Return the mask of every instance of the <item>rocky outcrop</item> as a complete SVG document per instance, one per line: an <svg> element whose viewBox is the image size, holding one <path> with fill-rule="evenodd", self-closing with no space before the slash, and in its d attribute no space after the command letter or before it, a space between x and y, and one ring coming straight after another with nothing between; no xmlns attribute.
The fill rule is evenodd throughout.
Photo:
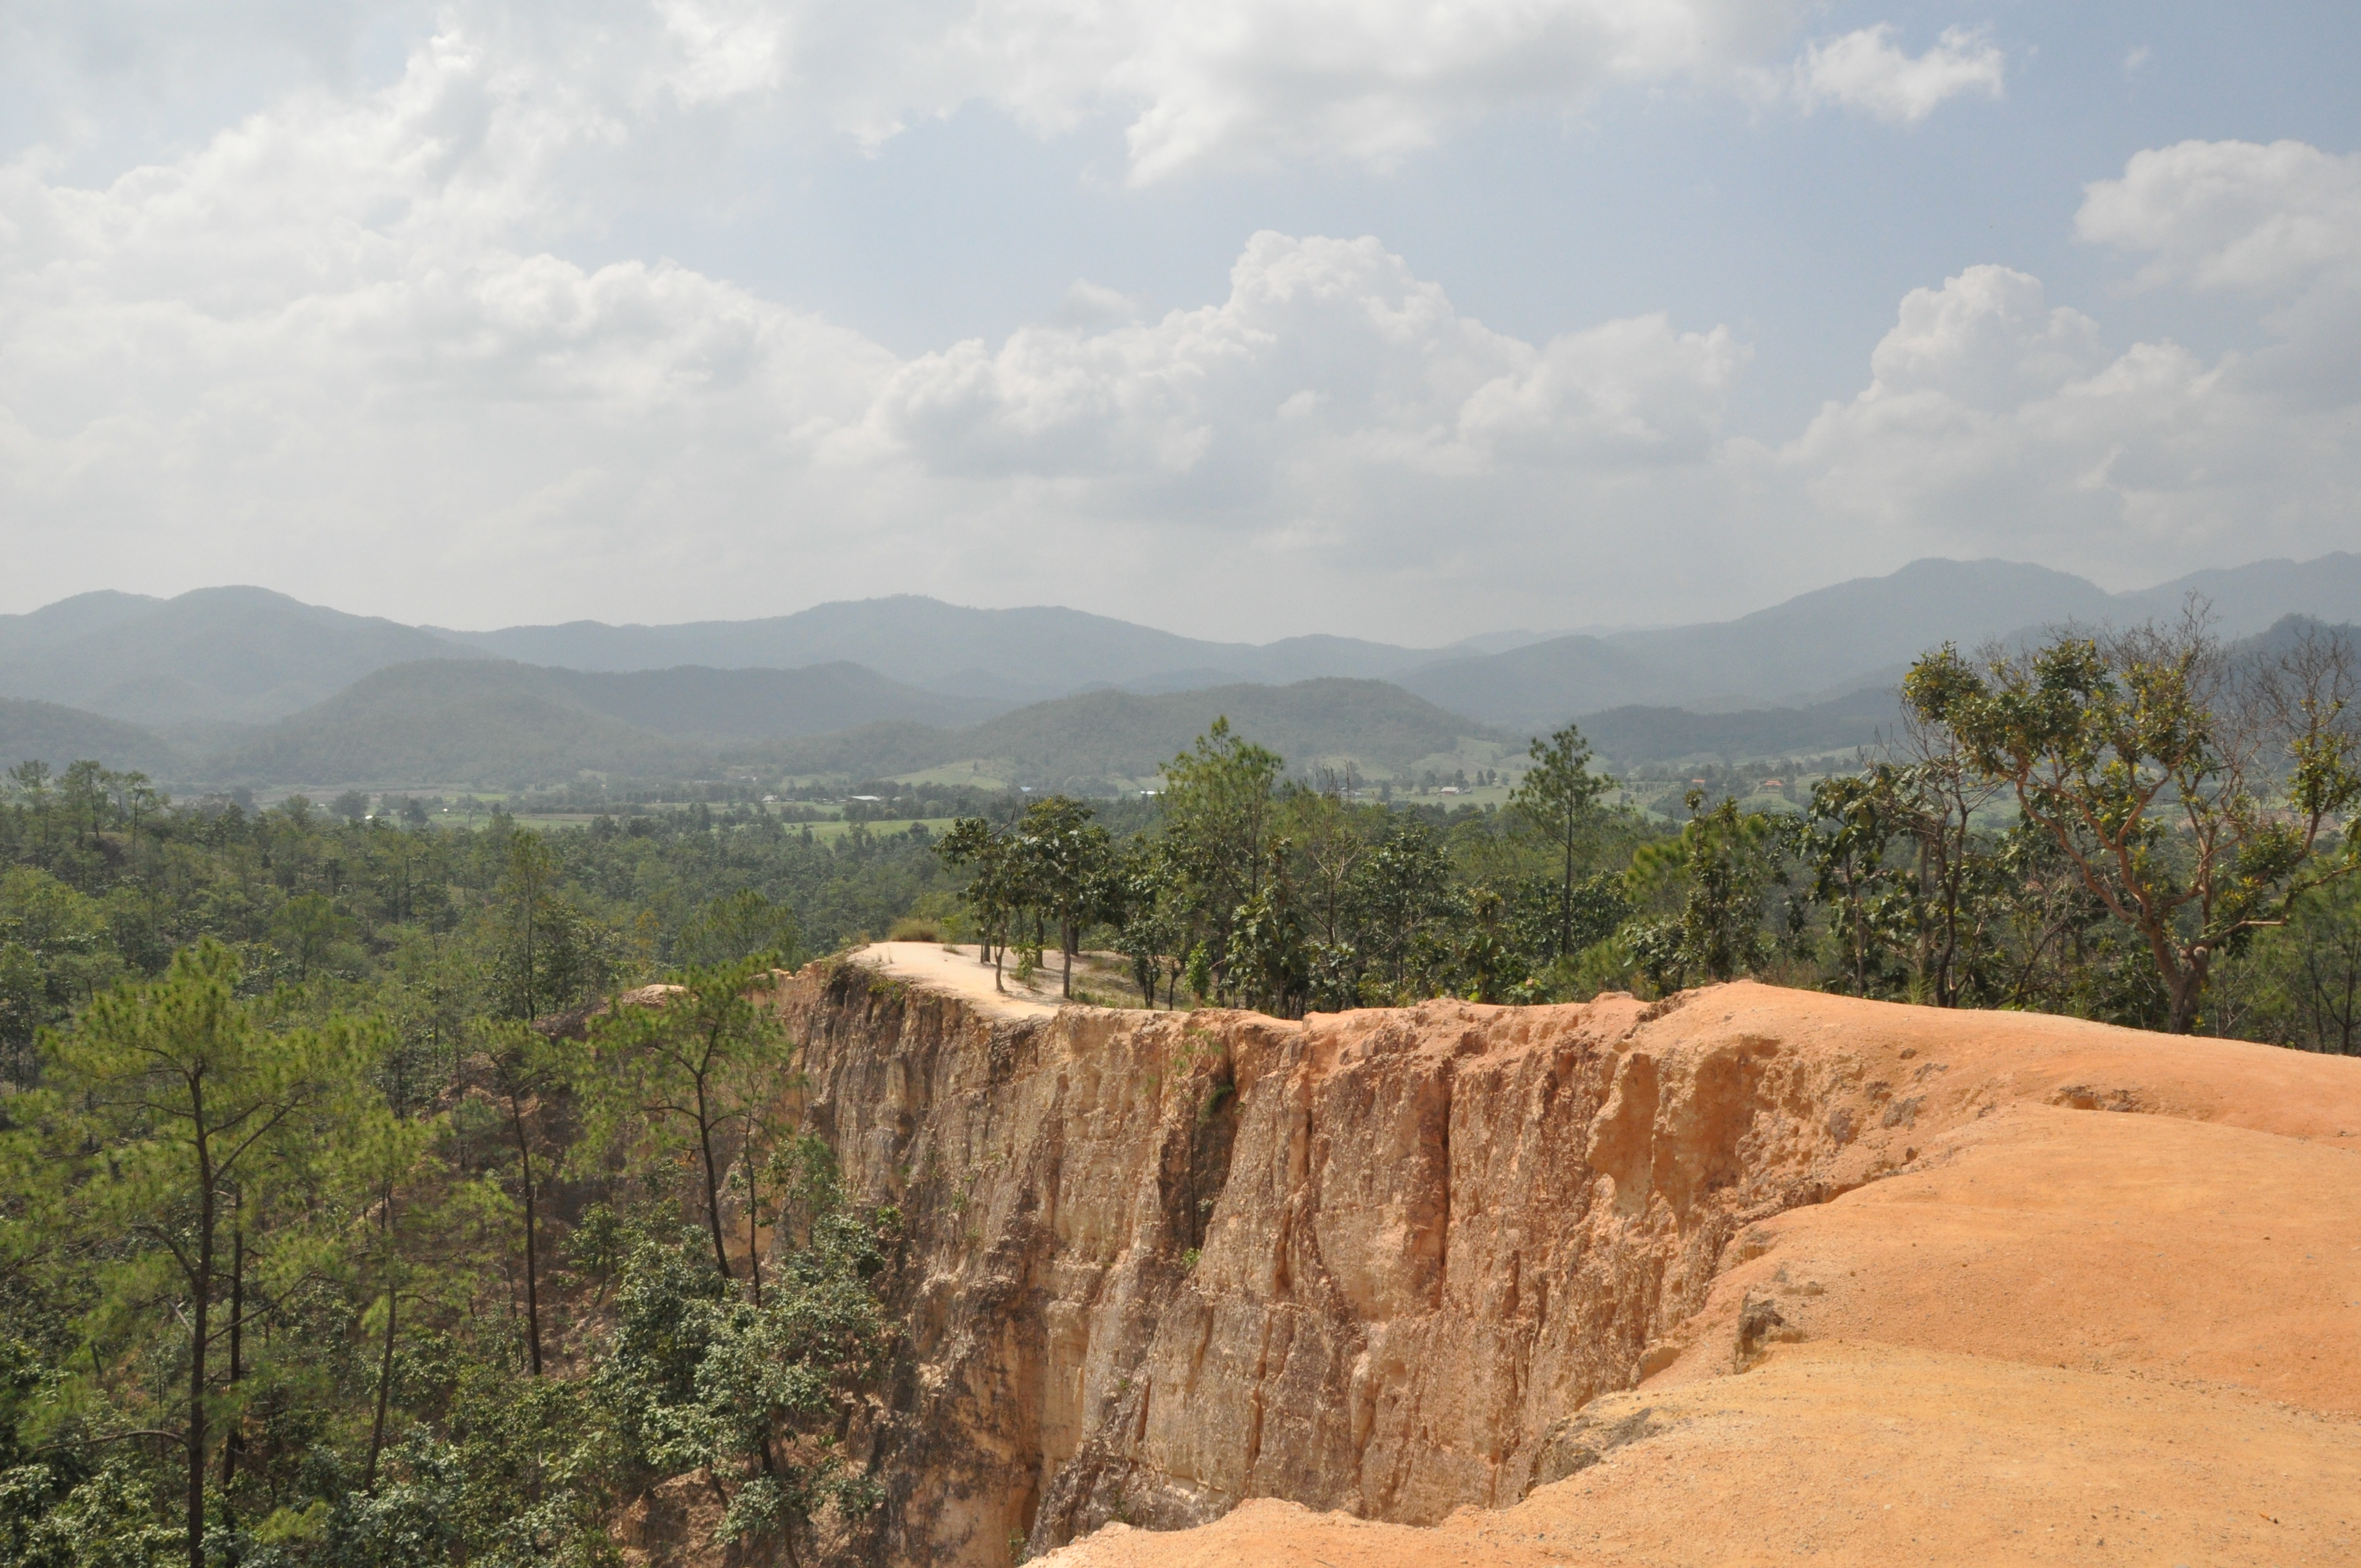
<svg viewBox="0 0 2361 1568"><path fill-rule="evenodd" d="M1145 1014L1081 1008L1018 1018L856 964L810 969L784 986L779 1003L805 1048L807 1122L831 1144L855 1189L904 1212L908 1248L891 1286L907 1323L906 1357L877 1422L856 1442L888 1486L889 1503L849 1550L880 1563L1001 1564L1116 1521L1162 1530L1205 1522L1256 1497L1413 1525L1517 1499L1613 1439L1565 1425L1591 1400L1671 1364L1746 1227L1906 1168L1933 1127L1972 1118L1991 1081L1878 1034L1874 1005L1816 998L1800 1013L1758 985L1718 988L1648 1007L1621 995L1578 1006L1511 1009L1448 1003L1282 1022L1246 1013ZM2022 1088L2112 1093L2098 1081ZM2091 1061L2076 1057L2057 1071L2091 1079Z"/></svg>

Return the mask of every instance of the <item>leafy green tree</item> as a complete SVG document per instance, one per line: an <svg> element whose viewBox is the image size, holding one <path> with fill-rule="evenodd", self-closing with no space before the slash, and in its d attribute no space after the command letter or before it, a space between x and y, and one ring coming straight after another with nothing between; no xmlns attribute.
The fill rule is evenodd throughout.
<svg viewBox="0 0 2361 1568"><path fill-rule="evenodd" d="M1693 815L1678 839L1646 847L1635 858L1630 874L1635 905L1662 904L1668 894L1677 898L1677 910L1669 916L1642 923L1632 936L1642 967L1660 992L1674 990L1694 976L1716 982L1759 971L1773 956L1773 935L1766 927L1766 897L1783 880L1786 830L1763 813L1740 813L1735 800L1726 796L1708 811L1701 791L1691 790L1687 800Z"/></svg>
<svg viewBox="0 0 2361 1568"><path fill-rule="evenodd" d="M82 1224L126 1241L100 1301L99 1322L137 1318L151 1301L163 1309L148 1331L180 1340L183 1389L178 1423L143 1431L181 1447L185 1460L185 1546L191 1568L205 1568L205 1492L216 1391L213 1354L226 1328L215 1315L224 1282L225 1198L266 1184L273 1162L318 1147L321 1127L358 1118L346 1065L371 1055L357 1026L339 1019L322 1028L271 1034L235 995L237 965L228 950L209 943L180 956L163 981L118 989L93 1002L76 1029L56 1037L53 1068L78 1111L81 1145L72 1204ZM104 1376L104 1358L93 1342L92 1361Z"/></svg>
<svg viewBox="0 0 2361 1568"><path fill-rule="evenodd" d="M73 1006L115 982L125 964L112 940L104 906L39 869L22 865L0 873L0 1075L19 1085L31 1082L37 1065L33 1047L38 1029L64 1021Z"/></svg>
<svg viewBox="0 0 2361 1568"><path fill-rule="evenodd" d="M792 910L771 901L756 889L742 889L711 900L684 929L675 947L675 960L684 965L712 966L758 959L776 967L793 968L798 950L797 926Z"/></svg>
<svg viewBox="0 0 2361 1568"><path fill-rule="evenodd" d="M1018 850L1016 833L996 828L985 817L957 819L938 848L946 865L966 872L969 880L961 894L981 933L980 960L994 965L996 990L1005 990L1005 961L1012 924L1037 897L1032 877L1036 863Z"/></svg>
<svg viewBox="0 0 2361 1568"><path fill-rule="evenodd" d="M2102 639L2066 635L2024 655L1994 654L1981 673L1949 646L1914 665L1904 696L1921 721L1948 732L1978 773L2007 784L2026 818L2049 835L2092 894L2146 946L2168 1001L2164 1026L2177 1034L2193 1027L2215 961L2259 930L2283 924L2302 894L2361 867L2350 846L2334 858L2317 852L2361 797L2361 746L2351 708L2356 678L2350 648L2333 635L2304 635L2287 652L2234 659L2193 608L2177 627L2139 629Z"/></svg>
<svg viewBox="0 0 2361 1568"><path fill-rule="evenodd" d="M500 928L495 965L495 986L509 1016L531 1021L592 998L608 983L616 967L609 937L561 892L562 867L540 832L511 829L495 839L505 843L503 876L495 899Z"/></svg>
<svg viewBox="0 0 2361 1568"><path fill-rule="evenodd" d="M859 1401L885 1371L895 1337L873 1287L898 1223L892 1211L863 1215L846 1203L823 1151L798 1151L808 1178L796 1183L803 1213L767 1300L738 1299L720 1280L690 1264L686 1249L656 1235L643 1235L631 1250L619 1296L617 1326L596 1381L621 1431L656 1474L701 1469L727 1499L719 1536L725 1541L776 1541L796 1563L798 1532L825 1509L857 1518L883 1499L878 1486L846 1462L840 1433Z"/></svg>
<svg viewBox="0 0 2361 1568"><path fill-rule="evenodd" d="M1408 999L1403 989L1411 986L1421 935L1458 916L1449 855L1438 834L1425 820L1411 815L1390 816L1370 853L1356 864L1348 899L1356 947L1382 981L1375 989L1363 983L1364 1001L1381 1003Z"/></svg>
<svg viewBox="0 0 2361 1568"><path fill-rule="evenodd" d="M1204 937L1206 971L1217 985L1225 968L1230 931L1259 893L1274 861L1277 815L1276 784L1283 764L1279 755L1234 735L1225 718L1218 718L1191 751L1177 757L1163 769L1163 850L1175 874L1175 888Z"/></svg>
<svg viewBox="0 0 2361 1568"><path fill-rule="evenodd" d="M504 1127L515 1157L515 1190L521 1224L520 1245L524 1296L528 1370L536 1378L544 1373L543 1314L541 1298L541 1206L563 1153L550 1125L552 1102L582 1072L581 1052L562 1034L548 1033L514 1020L495 1020L483 1025L481 1047L470 1061L472 1086L489 1102Z"/></svg>
<svg viewBox="0 0 2361 1568"><path fill-rule="evenodd" d="M296 964L298 984L309 981L314 970L325 966L340 945L347 941L355 927L325 894L309 892L286 900L272 919L272 934L280 948Z"/></svg>
<svg viewBox="0 0 2361 1568"><path fill-rule="evenodd" d="M2252 944L2224 965L2216 979L2215 1001L2209 1006L2207 1025L2214 1033L2332 1054L2361 1056L2361 883L2345 882L2314 891L2297 903L2286 926L2261 933Z"/></svg>
<svg viewBox="0 0 2361 1568"><path fill-rule="evenodd" d="M1545 740L1533 738L1529 748L1530 766L1510 795L1510 809L1548 843L1561 863L1560 908L1556 958L1576 953L1575 892L1578 869L1597 839L1603 813L1599 803L1615 781L1589 771L1591 751L1576 726L1570 723Z"/></svg>
<svg viewBox="0 0 2361 1568"><path fill-rule="evenodd" d="M1903 780L1899 770L1883 763L1860 773L1827 777L1815 784L1799 846L1812 878L1811 895L1831 912L1831 937L1838 951L1835 988L1861 996L1890 995L1899 986L1908 938L1910 890L1906 870L1891 863L1895 839L1905 831Z"/></svg>
<svg viewBox="0 0 2361 1568"><path fill-rule="evenodd" d="M1350 771L1344 776L1327 775L1324 787L1290 789L1282 802L1283 834L1296 849L1304 872L1305 903L1319 925L1319 940L1331 948L1350 942L1351 892L1356 873L1372 850L1366 811L1353 806Z"/></svg>
<svg viewBox="0 0 2361 1568"><path fill-rule="evenodd" d="M1227 992L1240 1003L1282 1017L1301 1016L1309 998L1313 960L1286 883L1282 876L1272 875L1237 908L1232 921L1223 981Z"/></svg>
<svg viewBox="0 0 2361 1568"><path fill-rule="evenodd" d="M1071 999L1072 962L1082 931L1110 902L1116 860L1107 830L1091 820L1092 807L1065 795L1052 795L1029 803L1015 827L1007 850L1018 883L1031 894L1033 902L1059 928L1062 960L1061 994Z"/></svg>
<svg viewBox="0 0 2361 1568"><path fill-rule="evenodd" d="M732 1160L731 1135L744 1135L750 1116L785 1092L792 1071L794 1049L780 1022L761 993L771 966L760 959L682 971L664 992L638 1004L620 1005L592 1025L590 1058L579 1081L587 1095L602 1107L605 1122L627 1145L642 1146L653 1156L674 1148L691 1156L699 1188L697 1203L709 1237L717 1274L724 1282L735 1279L726 1244L721 1201L726 1172Z"/></svg>
<svg viewBox="0 0 2361 1568"><path fill-rule="evenodd" d="M1121 884L1115 947L1129 961L1145 1003L1154 1008L1159 981L1166 987L1168 1007L1177 1003L1177 988L1189 947L1188 929L1176 894L1169 865L1156 841L1142 837L1124 848L1115 875Z"/></svg>

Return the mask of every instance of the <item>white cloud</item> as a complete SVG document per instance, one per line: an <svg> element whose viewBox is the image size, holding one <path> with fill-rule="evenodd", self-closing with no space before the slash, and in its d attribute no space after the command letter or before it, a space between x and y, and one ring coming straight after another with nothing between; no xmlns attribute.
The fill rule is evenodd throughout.
<svg viewBox="0 0 2361 1568"><path fill-rule="evenodd" d="M903 359L857 334L675 265L579 266L546 254L537 237L578 223L574 172L612 127L596 95L531 92L482 44L451 34L376 93L308 93L96 191L53 183L37 159L0 167L0 504L18 578L43 593L108 585L152 590L247 577L359 609L466 622L588 614L635 619L760 613L821 598L917 588L972 601L1040 598L1036 565L1014 540L1071 545L1057 595L1171 620L1175 596L1197 598L1196 620L1303 619L1305 593L1353 592L1314 620L1366 627L1423 611L1439 584L1497 575L1501 550L1557 553L1579 537L1606 564L1631 497L1708 483L1722 405L1745 356L1726 331L1682 332L1661 315L1606 323L1537 345L1485 328L1376 240L1253 236L1221 302L1150 319L1114 291L1078 283L1055 323ZM1537 613L1563 573L1534 571Z"/></svg>
<svg viewBox="0 0 2361 1568"><path fill-rule="evenodd" d="M2231 559L2318 553L2350 543L2361 464L2361 408L2351 389L2299 388L2269 355L2227 355L2211 365L2170 342L2104 351L2094 322L2074 311L2047 306L2038 280L2004 269L1981 266L1905 300L1897 324L1876 349L1872 384L1850 402L1830 405L1777 456L1778 468L1803 486L1826 526L1841 534L1847 520L1925 552L2028 555L2120 584Z"/></svg>
<svg viewBox="0 0 2361 1568"><path fill-rule="evenodd" d="M1047 477L1186 477L1209 465L1259 473L1302 457L1301 444L1349 444L1352 461L1440 474L1476 472L1500 455L1574 455L1604 466L1698 459L1709 452L1725 398L1743 356L1726 331L1680 334L1661 316L1610 323L1536 347L1457 314L1440 286L1416 278L1374 237L1349 241L1262 233L1248 240L1223 303L1099 333L1037 327L1015 334L996 352L975 341L906 363L871 415L879 441L943 472L1028 473Z"/></svg>
<svg viewBox="0 0 2361 1568"><path fill-rule="evenodd" d="M1916 121L1961 93L2000 93L2004 59L1983 32L1953 28L1921 56L1905 54L1885 24L1812 45L1792 65L1779 63L1814 7L1809 0L328 0L301 5L236 0L184 17L145 0L32 0L0 24L0 91L49 100L60 79L106 85L104 113L90 113L91 91L47 104L48 139L58 146L108 137L114 120L148 121L159 98L216 105L224 93L277 93L298 82L343 89L390 38L462 39L500 58L512 91L543 94L642 135L668 116L689 115L760 138L815 132L877 146L917 121L987 103L1047 136L1107 115L1126 124L1129 180L1141 185L1186 172L1334 160L1384 169L1477 120L1518 106L1576 114L1612 86L1684 84L1757 93L1766 81L1800 107L1844 106L1894 121Z"/></svg>
<svg viewBox="0 0 2361 1568"><path fill-rule="evenodd" d="M1810 45L1791 68L1784 83L1786 93L1806 110L1838 106L1863 113L1890 123L1919 123L1949 99L1972 93L1997 100L2004 93L2006 59L1984 29L1954 27L1944 31L1936 46L1913 58L1896 43L1896 30L1891 24L1881 24Z"/></svg>
<svg viewBox="0 0 2361 1568"><path fill-rule="evenodd" d="M970 602L1067 601L1224 634L1335 630L1408 640L1501 623L1700 615L1926 553L2035 554L2120 580L2240 556L2349 543L2361 443L2361 322L2326 308L2361 265L2354 162L2298 145L2194 144L2142 154L2086 200L2080 232L2147 260L2153 283L2250 292L2305 328L2264 352L2206 362L2169 343L2111 348L2092 318L2050 302L2034 277L1984 266L1906 297L1855 395L1775 446L1728 438L1721 421L1749 354L1729 329L1642 314L1529 343L1475 321L1377 238L1251 236L1220 300L1155 316L1112 289L1079 282L1049 323L907 356L810 313L670 263L577 266L548 252L598 217L601 192L694 117L837 83L830 115L889 102L814 16L704 0L653 10L611 3L631 48L575 31L536 54L508 33L448 27L381 90L312 87L97 189L66 183L43 155L0 166L0 508L15 576L38 592L256 579L357 609L475 623L579 615L643 620L767 613L828 598L916 589ZM1383 66L1340 11L1330 82L1391 82L1413 125L1443 126L1498 39ZM1323 94L1244 83L1233 108L1137 143L1149 170L1232 156ZM999 92L1045 117L1075 98L1083 38L1006 52ZM1598 49L1613 71L1708 57L1674 29ZM1481 7L1453 19L1374 6L1400 39L1511 16ZM1378 158L1381 143L1323 120L1300 146ZM1203 60L1278 24L1219 10L1234 33L1180 51ZM1565 21L1692 14L1604 5L1534 9ZM1055 8L1010 3L984 20L1047 28ZM1309 32L1275 53L1321 54Z"/></svg>
<svg viewBox="0 0 2361 1568"><path fill-rule="evenodd" d="M2268 295L2290 291L2328 279L2352 280L2361 270L2361 154L2336 156L2291 139L2267 145L2240 141L2190 141L2135 154L2122 177L2088 185L2075 225L2082 239L2154 257L2138 276L2143 284L2183 283L2200 289Z"/></svg>

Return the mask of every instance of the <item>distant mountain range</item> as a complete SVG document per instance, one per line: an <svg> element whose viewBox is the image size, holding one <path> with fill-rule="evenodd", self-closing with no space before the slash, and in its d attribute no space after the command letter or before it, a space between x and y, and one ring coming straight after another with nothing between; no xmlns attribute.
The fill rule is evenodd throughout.
<svg viewBox="0 0 2361 1568"><path fill-rule="evenodd" d="M467 783L486 787L601 773L674 777L734 754L802 771L883 775L978 759L1087 775L1142 777L1174 750L1168 729L1200 710L1261 708L1291 757L1346 755L1386 769L1452 751L1459 738L1492 743L1584 717L1602 752L1632 761L1740 750L1762 755L1856 743L1909 660L1947 640L1968 647L2065 622L2123 623L2174 613L2191 592L2206 596L2225 635L2247 636L2290 613L2361 622L2361 554L2265 562L2113 595L2075 576L2016 563L1922 560L1886 576L1839 583L1732 620L1600 634L1500 631L1428 650L1321 635L1256 644L1206 641L1066 609L975 609L912 596L830 604L781 618L652 627L583 622L467 633L346 614L253 587L206 588L165 600L100 591L0 621L1 762L89 754L181 784ZM1323 703L1344 715L1323 729L1305 705Z"/></svg>
<svg viewBox="0 0 2361 1568"><path fill-rule="evenodd" d="M2202 573L2134 593L2110 594L2081 577L2032 565L1921 560L1883 577L1857 579L1819 589L1730 621L1547 640L1485 657L1430 664L1399 677L1404 686L1446 707L1486 720L1532 728L1563 716L1631 705L1675 706L1708 711L1813 705L1865 688L1891 686L1916 656L1948 641L1965 648L2061 623L2125 624L2175 615L2192 591L2209 598L2222 635L2235 639L2259 632L2288 613L2334 622L2361 620L2361 554L2339 554L2310 563L2266 562L2232 571Z"/></svg>
<svg viewBox="0 0 2361 1568"><path fill-rule="evenodd" d="M793 667L828 661L850 661L901 681L945 694L1015 705L1101 685L1170 691L1246 680L1274 685L1335 675L1378 679L1477 648L1422 650L1331 636L1301 636L1264 645L1205 641L1064 608L980 609L915 596L826 604L792 615L756 620L660 626L612 626L591 621L480 632L436 631L456 645L534 663L595 671L628 671L688 664L722 668Z"/></svg>

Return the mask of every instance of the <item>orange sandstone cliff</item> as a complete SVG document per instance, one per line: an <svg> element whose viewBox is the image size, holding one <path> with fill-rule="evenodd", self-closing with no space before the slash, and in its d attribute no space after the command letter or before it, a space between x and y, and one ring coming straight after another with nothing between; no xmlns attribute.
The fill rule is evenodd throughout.
<svg viewBox="0 0 2361 1568"><path fill-rule="evenodd" d="M2022 1562L2361 1562L2361 1063L2034 1016L1939 1012L1733 983L1667 1000L1518 1009L1446 1003L1282 1022L1247 1014L1154 1014L995 1003L936 949L898 944L789 981L780 1003L807 1047L807 1113L862 1195L902 1206L910 1245L890 1287L909 1327L905 1363L857 1448L889 1487L886 1508L839 1547L849 1559L895 1563L1091 1565Z"/></svg>

